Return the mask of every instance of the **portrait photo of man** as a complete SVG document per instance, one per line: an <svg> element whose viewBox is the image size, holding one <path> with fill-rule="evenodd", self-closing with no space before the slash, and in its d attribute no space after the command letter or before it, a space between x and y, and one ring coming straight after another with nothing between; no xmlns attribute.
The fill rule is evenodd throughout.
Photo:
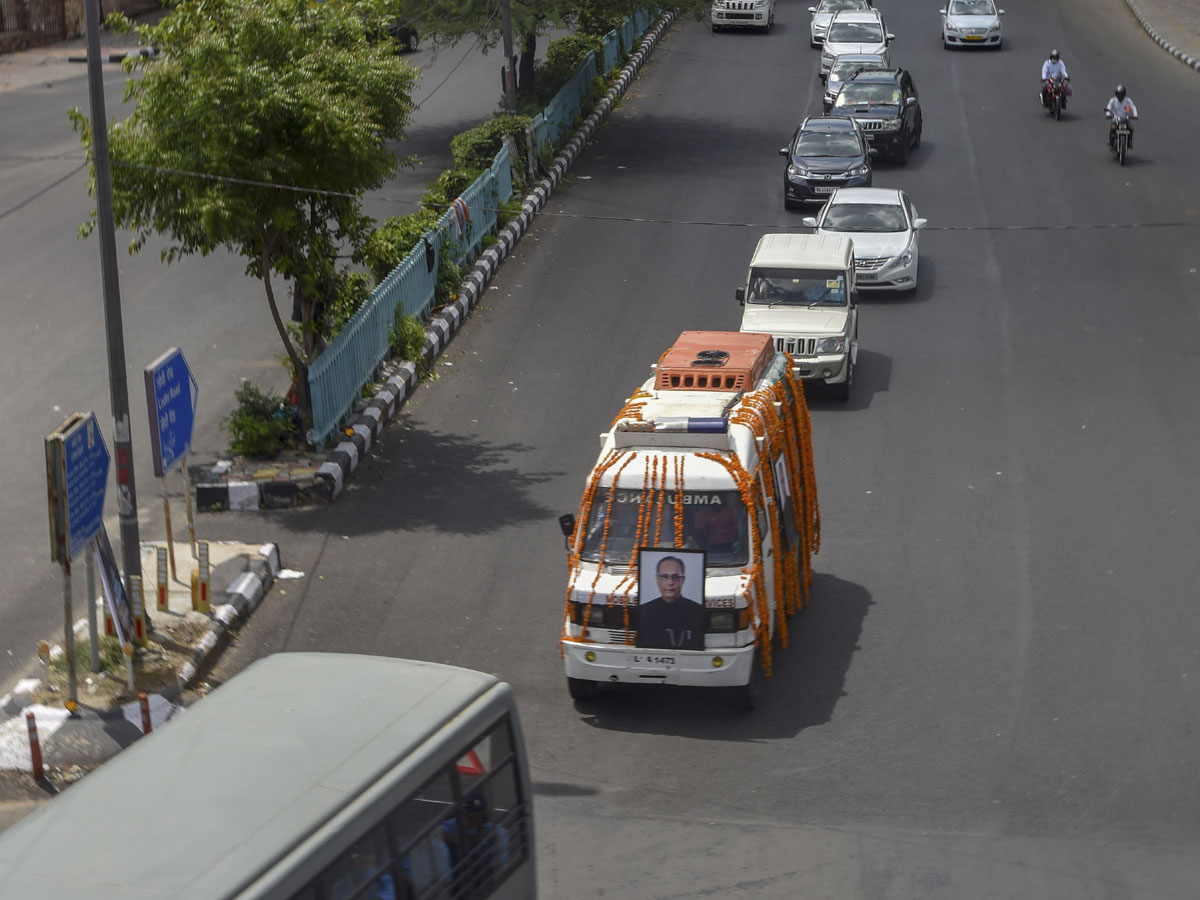
<svg viewBox="0 0 1200 900"><path fill-rule="evenodd" d="M641 648L672 650L700 650L704 648L704 587L705 555L704 551L641 549L639 553L639 601L636 645Z"/></svg>

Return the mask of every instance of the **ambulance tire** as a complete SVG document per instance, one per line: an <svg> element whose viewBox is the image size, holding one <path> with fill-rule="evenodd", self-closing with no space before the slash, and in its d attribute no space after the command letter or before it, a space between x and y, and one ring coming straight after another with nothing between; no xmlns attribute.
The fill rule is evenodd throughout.
<svg viewBox="0 0 1200 900"><path fill-rule="evenodd" d="M843 403L848 402L851 392L851 388L853 383L854 367L852 362L847 362L848 369L846 377L842 382L831 385L833 398L838 402Z"/></svg>
<svg viewBox="0 0 1200 900"><path fill-rule="evenodd" d="M568 677L567 679L569 696L574 700L582 702L594 699L598 692L600 686L598 682L584 679L580 679Z"/></svg>
<svg viewBox="0 0 1200 900"><path fill-rule="evenodd" d="M747 684L737 688L739 704L745 711L753 711L761 706L765 694L766 678L762 668L760 652L756 652L754 656L749 680Z"/></svg>

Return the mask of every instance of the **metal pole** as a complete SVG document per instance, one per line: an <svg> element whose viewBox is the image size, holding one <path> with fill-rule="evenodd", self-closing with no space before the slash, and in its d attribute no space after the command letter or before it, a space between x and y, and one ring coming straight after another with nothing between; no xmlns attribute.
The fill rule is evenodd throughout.
<svg viewBox="0 0 1200 900"><path fill-rule="evenodd" d="M505 62L505 100L507 112L511 114L516 113L516 77L514 59L510 0L501 0L503 47Z"/></svg>
<svg viewBox="0 0 1200 900"><path fill-rule="evenodd" d="M96 548L96 541L89 541L86 551L87 612L88 616L90 651L90 669L92 673L99 673L101 669L100 660L98 625L98 615L96 609L95 560Z"/></svg>
<svg viewBox="0 0 1200 900"><path fill-rule="evenodd" d="M88 72L97 208L97 228L99 236L112 413L114 422L114 448L121 545L126 579L141 572L140 549L131 429L117 263L108 141L99 40L100 23L99 0L85 0Z"/></svg>
<svg viewBox="0 0 1200 900"><path fill-rule="evenodd" d="M191 556L196 559L196 541L192 495L187 465L187 457L185 453L181 461L181 466L186 502L186 518L189 534Z"/></svg>
<svg viewBox="0 0 1200 900"><path fill-rule="evenodd" d="M177 579L172 527L167 489L165 481L166 475L165 474L160 478L160 482L162 489L162 499L167 543L170 559L171 576Z"/></svg>
<svg viewBox="0 0 1200 900"><path fill-rule="evenodd" d="M74 716L78 705L77 700L77 675L76 668L71 577L70 564L68 560L62 563L63 577L64 627L64 648L67 658L68 687L66 700L64 705L71 715Z"/></svg>

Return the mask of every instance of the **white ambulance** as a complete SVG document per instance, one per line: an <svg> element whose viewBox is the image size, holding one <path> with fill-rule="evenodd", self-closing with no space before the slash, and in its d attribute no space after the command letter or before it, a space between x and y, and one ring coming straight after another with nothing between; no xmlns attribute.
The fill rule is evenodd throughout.
<svg viewBox="0 0 1200 900"><path fill-rule="evenodd" d="M561 517L568 549L568 577L561 645L570 695L587 701L605 683L685 685L735 688L747 706L753 707L770 672L774 645L787 643L787 616L807 605L812 555L819 547L819 520L808 414L802 387L786 354L776 351L771 335L734 332L684 332L653 368L651 377L630 397L602 439L601 451L587 482L577 514Z"/></svg>

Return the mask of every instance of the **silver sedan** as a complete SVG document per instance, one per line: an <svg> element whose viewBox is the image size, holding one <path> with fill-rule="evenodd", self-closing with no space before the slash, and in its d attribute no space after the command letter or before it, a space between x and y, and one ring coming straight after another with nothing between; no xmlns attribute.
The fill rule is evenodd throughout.
<svg viewBox="0 0 1200 900"><path fill-rule="evenodd" d="M942 40L944 48L976 46L987 46L998 49L1002 46L1002 32L1000 16L1004 14L1004 9L997 9L993 0L949 0L947 7L941 10L942 20Z"/></svg>
<svg viewBox="0 0 1200 900"><path fill-rule="evenodd" d="M871 0L820 0L820 4L807 8L812 15L810 27L810 43L812 47L819 47L823 42L831 19L836 12L844 10L868 10L872 7Z"/></svg>
<svg viewBox="0 0 1200 900"><path fill-rule="evenodd" d="M873 188L845 188L836 190L816 217L804 217L803 225L815 228L818 234L841 234L852 238L856 282L859 290L880 290L911 291L917 288L919 263L918 231L925 227L927 220L919 217L907 195L899 189Z"/></svg>

